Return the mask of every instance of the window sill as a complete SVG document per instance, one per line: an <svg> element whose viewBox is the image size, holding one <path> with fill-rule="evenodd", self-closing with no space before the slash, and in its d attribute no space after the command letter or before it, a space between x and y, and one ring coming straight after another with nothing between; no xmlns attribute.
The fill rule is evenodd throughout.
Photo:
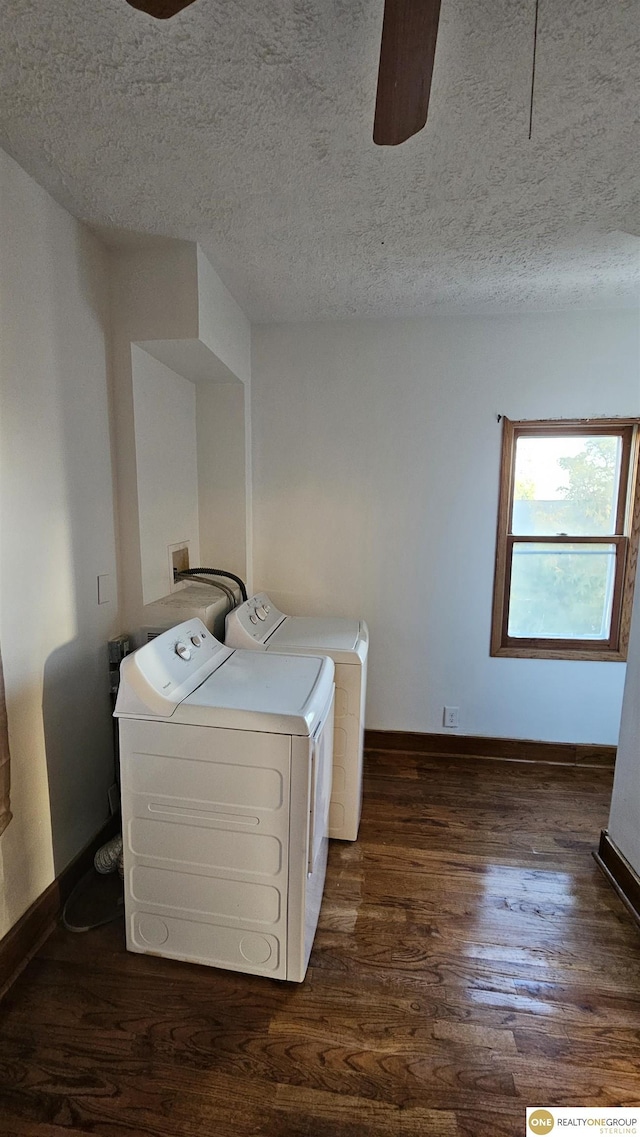
<svg viewBox="0 0 640 1137"><path fill-rule="evenodd" d="M619 650L591 648L543 647L519 645L517 646L502 646L491 650L490 657L496 657L582 661L616 662L622 663L626 662L626 653Z"/></svg>

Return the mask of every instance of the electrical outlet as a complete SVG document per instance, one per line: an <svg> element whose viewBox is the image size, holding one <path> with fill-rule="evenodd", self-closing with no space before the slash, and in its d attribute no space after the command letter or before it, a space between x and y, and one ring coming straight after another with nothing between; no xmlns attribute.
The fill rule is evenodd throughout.
<svg viewBox="0 0 640 1137"><path fill-rule="evenodd" d="M190 568L189 549L189 541L184 541L168 546L168 559L170 580L169 581L169 591L172 592L182 588L184 586L184 582L176 580L176 574L184 571Z"/></svg>
<svg viewBox="0 0 640 1137"><path fill-rule="evenodd" d="M459 725L459 708L455 706L444 706L443 711L443 725L447 728L457 728Z"/></svg>

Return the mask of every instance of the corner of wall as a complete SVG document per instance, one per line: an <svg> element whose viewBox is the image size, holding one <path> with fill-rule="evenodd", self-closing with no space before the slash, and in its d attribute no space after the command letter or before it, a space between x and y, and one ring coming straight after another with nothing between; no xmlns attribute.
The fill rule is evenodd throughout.
<svg viewBox="0 0 640 1137"><path fill-rule="evenodd" d="M207 507L199 510L206 523L200 526L201 547L222 547L244 575L250 575L251 511L250 383L251 373L251 327L245 316L199 247L190 242L154 241L138 247L121 249L112 258L112 337L114 416L116 427L117 480L122 609L126 629L133 632L140 622L143 607L141 509L134 397L134 360L137 349L144 351L158 373L163 367L195 383L203 413L220 442L217 454L211 448L197 468L204 471L197 495L207 499ZM220 503L230 494L235 504L236 516L231 526ZM228 438L224 438L218 416L229 413L233 425ZM198 423L199 449L209 443ZM229 453L235 437L235 453ZM225 468L223 454L230 460ZM229 482L228 467L234 471Z"/></svg>
<svg viewBox="0 0 640 1137"><path fill-rule="evenodd" d="M249 383L251 375L251 326L248 318L214 269L201 247L197 245L199 337L242 383Z"/></svg>

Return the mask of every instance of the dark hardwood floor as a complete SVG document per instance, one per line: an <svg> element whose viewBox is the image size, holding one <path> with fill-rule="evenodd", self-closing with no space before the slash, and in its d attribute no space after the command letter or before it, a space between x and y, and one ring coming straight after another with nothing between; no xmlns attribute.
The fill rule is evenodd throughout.
<svg viewBox="0 0 640 1137"><path fill-rule="evenodd" d="M298 986L126 953L119 924L82 936L55 931L6 997L0 1012L0 1132L15 1137L61 1137L70 1132L108 1137L358 1137L523 1136L526 1105L640 1105L640 932L590 857L609 812L610 770L377 753L368 755L363 824L357 845L333 843L321 921L306 982Z"/></svg>

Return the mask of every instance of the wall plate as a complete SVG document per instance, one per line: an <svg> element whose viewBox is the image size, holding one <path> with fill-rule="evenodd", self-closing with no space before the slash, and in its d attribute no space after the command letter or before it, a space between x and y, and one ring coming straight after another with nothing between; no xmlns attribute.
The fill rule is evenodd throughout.
<svg viewBox="0 0 640 1137"><path fill-rule="evenodd" d="M174 568L183 571L190 567L190 541L182 541L168 546L168 563L169 585L168 593L182 590L187 582L174 580Z"/></svg>

